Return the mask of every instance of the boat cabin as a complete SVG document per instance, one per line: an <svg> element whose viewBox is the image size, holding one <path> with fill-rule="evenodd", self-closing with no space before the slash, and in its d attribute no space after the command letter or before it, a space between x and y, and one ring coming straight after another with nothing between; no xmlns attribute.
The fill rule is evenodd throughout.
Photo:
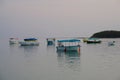
<svg viewBox="0 0 120 80"><path fill-rule="evenodd" d="M80 49L80 43L79 45L80 41L80 40L75 39L71 39L69 40L59 40L57 41L58 45L56 48L57 48L57 51L66 51L64 52L69 51L79 51Z"/></svg>

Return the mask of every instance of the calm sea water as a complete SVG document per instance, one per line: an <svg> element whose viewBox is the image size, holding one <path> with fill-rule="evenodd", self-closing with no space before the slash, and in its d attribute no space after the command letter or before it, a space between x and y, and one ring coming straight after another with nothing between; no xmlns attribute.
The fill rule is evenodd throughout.
<svg viewBox="0 0 120 80"><path fill-rule="evenodd" d="M81 48L80 53L61 53L56 52L56 46L47 46L46 39L44 38L41 39L39 39L40 44L41 45L32 47L33 46L25 46L25 47L17 45L9 45L8 40L2 40L0 45L0 80L120 80L120 39L103 39L101 44L88 44L81 42ZM115 46L108 46L107 42L112 41L112 40L116 41Z"/></svg>

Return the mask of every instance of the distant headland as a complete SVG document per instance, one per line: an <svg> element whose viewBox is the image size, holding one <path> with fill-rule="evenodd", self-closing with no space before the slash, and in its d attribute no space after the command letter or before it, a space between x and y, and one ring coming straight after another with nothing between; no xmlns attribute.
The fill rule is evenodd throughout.
<svg viewBox="0 0 120 80"><path fill-rule="evenodd" d="M95 33L90 37L92 38L120 38L120 31L110 30L105 30L107 31L103 31Z"/></svg>

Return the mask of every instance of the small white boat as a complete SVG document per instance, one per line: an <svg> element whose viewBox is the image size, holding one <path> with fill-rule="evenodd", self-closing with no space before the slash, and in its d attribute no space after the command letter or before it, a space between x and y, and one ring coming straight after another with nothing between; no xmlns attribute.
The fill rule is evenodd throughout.
<svg viewBox="0 0 120 80"><path fill-rule="evenodd" d="M114 46L115 45L115 41L111 41L113 42L108 42L108 46Z"/></svg>
<svg viewBox="0 0 120 80"><path fill-rule="evenodd" d="M47 45L55 45L55 38L48 38L46 39L47 41Z"/></svg>
<svg viewBox="0 0 120 80"><path fill-rule="evenodd" d="M10 38L9 40L9 44L18 44L18 38Z"/></svg>
<svg viewBox="0 0 120 80"><path fill-rule="evenodd" d="M25 38L23 42L19 42L21 46L39 46L39 43L36 38L26 38L26 40Z"/></svg>
<svg viewBox="0 0 120 80"><path fill-rule="evenodd" d="M80 45L79 44L80 40L72 39L68 40L58 40L57 43L58 41L58 46L56 47L57 49L57 51L65 51L63 52L70 51L78 51L79 53L80 49Z"/></svg>

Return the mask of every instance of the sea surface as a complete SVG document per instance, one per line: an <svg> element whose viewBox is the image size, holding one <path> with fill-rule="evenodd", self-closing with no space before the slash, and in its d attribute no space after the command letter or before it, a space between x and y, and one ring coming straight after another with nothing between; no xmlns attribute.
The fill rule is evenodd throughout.
<svg viewBox="0 0 120 80"><path fill-rule="evenodd" d="M9 45L9 44L8 40L1 40L0 49L0 80L120 80L120 39L102 39L102 43L100 44L89 44L83 43L81 40L80 44L81 46L80 50L80 53L69 52L69 53L60 52L56 52L56 45L48 46L45 38L41 38L39 39L40 45L38 46L21 46L17 44L13 45ZM115 41L115 45L113 46L108 46L108 42L110 41Z"/></svg>

